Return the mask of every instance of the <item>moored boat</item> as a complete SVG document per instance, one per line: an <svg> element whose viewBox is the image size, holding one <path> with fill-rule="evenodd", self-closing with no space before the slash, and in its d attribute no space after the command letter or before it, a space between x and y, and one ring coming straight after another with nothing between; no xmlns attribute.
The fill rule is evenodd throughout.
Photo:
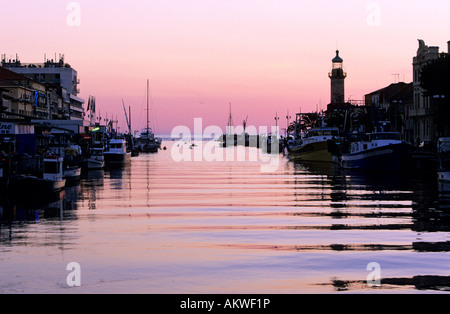
<svg viewBox="0 0 450 314"><path fill-rule="evenodd" d="M155 138L154 134L151 129L152 128L145 128L141 133L139 138L137 138L136 143L137 141L136 146L137 146L140 152L147 153L155 153L159 150L161 143L157 138Z"/></svg>
<svg viewBox="0 0 450 314"><path fill-rule="evenodd" d="M373 133L367 134L365 139L358 141L351 142L347 151L343 152L340 158L340 164L342 168L347 169L369 170L398 172L406 168L411 150L411 146L400 139L400 134L396 132L375 132Z"/></svg>
<svg viewBox="0 0 450 314"><path fill-rule="evenodd" d="M104 150L103 146L95 146L90 149L90 155L87 159L86 161L86 165L87 169L103 169L105 165L104 154Z"/></svg>
<svg viewBox="0 0 450 314"><path fill-rule="evenodd" d="M120 166L130 162L131 158L131 152L127 152L126 140L122 138L115 138L110 140L106 150L105 150L103 154L105 163L105 165L112 166Z"/></svg>
<svg viewBox="0 0 450 314"><path fill-rule="evenodd" d="M136 146L140 152L147 153L154 153L158 152L158 151L161 146L161 139L155 137L154 133L150 127L149 110L149 82L147 79L147 121L146 128L141 131L140 137L136 141Z"/></svg>
<svg viewBox="0 0 450 314"><path fill-rule="evenodd" d="M13 196L23 197L25 194L30 195L36 195L43 197L51 193L59 192L64 189L66 182L63 176L63 158L56 156L49 156L43 159L43 173L42 177L21 175L11 177L8 189Z"/></svg>
<svg viewBox="0 0 450 314"><path fill-rule="evenodd" d="M309 130L302 136L298 136L288 144L288 153L291 160L311 162L333 162L337 157L332 153L334 146L337 146L339 134L339 129L334 127L319 127L317 128L313 128Z"/></svg>
<svg viewBox="0 0 450 314"><path fill-rule="evenodd" d="M442 182L450 182L450 164L449 160L450 150L450 138L439 138L438 143L438 156L439 160L438 173L438 180Z"/></svg>
<svg viewBox="0 0 450 314"><path fill-rule="evenodd" d="M63 172L64 176L63 176L66 181L76 181L80 179L81 177L81 166L73 165L71 166L67 166L65 167Z"/></svg>

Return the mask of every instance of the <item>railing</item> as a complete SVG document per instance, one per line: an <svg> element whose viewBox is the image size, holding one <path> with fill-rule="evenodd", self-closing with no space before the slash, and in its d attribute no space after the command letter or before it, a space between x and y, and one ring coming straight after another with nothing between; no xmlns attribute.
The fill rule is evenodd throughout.
<svg viewBox="0 0 450 314"><path fill-rule="evenodd" d="M409 108L408 113L410 117L413 116L424 116L431 115L433 114L433 110L430 108Z"/></svg>

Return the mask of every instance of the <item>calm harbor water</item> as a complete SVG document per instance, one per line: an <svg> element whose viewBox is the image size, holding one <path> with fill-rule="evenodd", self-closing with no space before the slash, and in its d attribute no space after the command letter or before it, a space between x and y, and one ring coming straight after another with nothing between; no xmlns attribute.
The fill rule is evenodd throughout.
<svg viewBox="0 0 450 314"><path fill-rule="evenodd" d="M68 187L60 199L47 204L17 205L7 201L0 205L0 293L221 293L271 293L434 293L450 291L450 198L439 187L434 175L402 174L367 174L347 172L328 164L294 164L281 155L278 169L273 172L261 172L261 161L174 161L171 155L172 142L164 142L168 149L157 154L142 154L123 168L86 172L78 184ZM73 261L81 266L81 287L70 287L66 280L70 272L66 267ZM373 270L367 266L375 262L381 278L376 286L369 280Z"/></svg>

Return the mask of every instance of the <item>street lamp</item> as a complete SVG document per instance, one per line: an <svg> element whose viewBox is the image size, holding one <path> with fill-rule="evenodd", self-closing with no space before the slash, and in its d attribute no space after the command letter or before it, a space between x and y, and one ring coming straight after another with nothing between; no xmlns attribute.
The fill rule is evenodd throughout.
<svg viewBox="0 0 450 314"><path fill-rule="evenodd" d="M278 136L278 122L279 118L277 114L277 112L275 117L276 127L276 136Z"/></svg>
<svg viewBox="0 0 450 314"><path fill-rule="evenodd" d="M288 109L286 117L287 121L286 134L286 138L288 135L289 121L290 121L291 117L289 114L289 111Z"/></svg>

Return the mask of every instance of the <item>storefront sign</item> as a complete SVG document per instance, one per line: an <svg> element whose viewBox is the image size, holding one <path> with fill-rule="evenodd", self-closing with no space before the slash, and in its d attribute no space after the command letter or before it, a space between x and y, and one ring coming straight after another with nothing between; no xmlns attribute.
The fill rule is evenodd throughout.
<svg viewBox="0 0 450 314"><path fill-rule="evenodd" d="M8 135L29 134L34 134L34 126L30 124L18 124L12 123L0 122L0 135Z"/></svg>

